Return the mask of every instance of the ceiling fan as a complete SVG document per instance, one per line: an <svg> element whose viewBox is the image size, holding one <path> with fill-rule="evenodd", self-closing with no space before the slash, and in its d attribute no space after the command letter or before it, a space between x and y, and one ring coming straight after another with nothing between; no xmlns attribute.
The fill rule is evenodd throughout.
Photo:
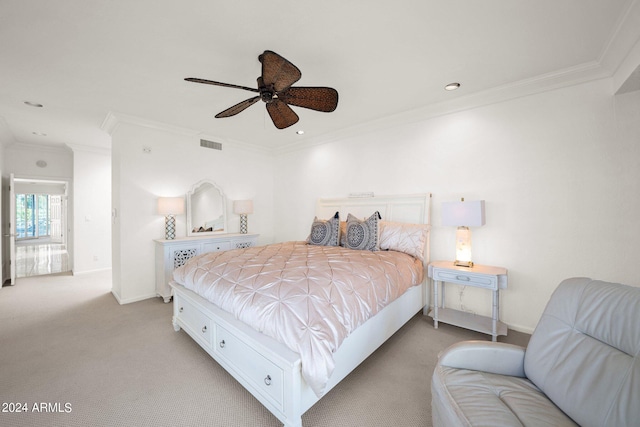
<svg viewBox="0 0 640 427"><path fill-rule="evenodd" d="M258 89L248 87L197 78L185 78L185 81L242 89L260 94L243 101L217 114L215 118L221 118L234 116L260 100L266 102L266 108L275 126L279 129L284 129L298 122L299 117L289 105L301 107L323 112L331 112L336 109L338 101L338 94L335 89L328 87L293 87L291 86L301 78L301 71L293 64L273 51L267 50L257 57L262 64L262 75L257 79Z"/></svg>

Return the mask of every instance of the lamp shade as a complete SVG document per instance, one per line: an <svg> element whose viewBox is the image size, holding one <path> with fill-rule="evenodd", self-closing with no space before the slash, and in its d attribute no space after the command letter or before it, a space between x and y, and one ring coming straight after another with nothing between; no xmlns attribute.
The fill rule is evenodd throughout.
<svg viewBox="0 0 640 427"><path fill-rule="evenodd" d="M442 204L442 225L447 226L464 226L469 227L476 226L481 226L485 224L485 203L484 199L479 201L446 202Z"/></svg>
<svg viewBox="0 0 640 427"><path fill-rule="evenodd" d="M158 214L165 215L180 215L184 213L184 197L158 197Z"/></svg>
<svg viewBox="0 0 640 427"><path fill-rule="evenodd" d="M253 213L253 204L252 200L237 200L233 202L233 212L236 214L244 215Z"/></svg>

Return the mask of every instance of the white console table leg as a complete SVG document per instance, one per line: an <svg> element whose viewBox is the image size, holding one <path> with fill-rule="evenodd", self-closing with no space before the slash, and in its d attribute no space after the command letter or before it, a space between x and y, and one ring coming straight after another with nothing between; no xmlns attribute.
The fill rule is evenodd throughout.
<svg viewBox="0 0 640 427"><path fill-rule="evenodd" d="M499 290L495 290L493 293L492 319L492 341L497 341L497 327L499 308Z"/></svg>
<svg viewBox="0 0 640 427"><path fill-rule="evenodd" d="M433 315L434 323L434 328L437 329L438 327L438 310L440 303L438 300L438 292L439 282L435 280L433 280L434 298L434 317Z"/></svg>

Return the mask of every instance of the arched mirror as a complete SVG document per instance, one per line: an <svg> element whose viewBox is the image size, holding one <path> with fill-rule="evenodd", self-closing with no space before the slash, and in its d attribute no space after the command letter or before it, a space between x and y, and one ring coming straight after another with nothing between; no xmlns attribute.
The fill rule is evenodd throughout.
<svg viewBox="0 0 640 427"><path fill-rule="evenodd" d="M189 193L187 193L187 235L192 236L197 236L211 234L225 233L227 229L226 212L226 199L221 189L214 183L208 180L202 180L194 185Z"/></svg>

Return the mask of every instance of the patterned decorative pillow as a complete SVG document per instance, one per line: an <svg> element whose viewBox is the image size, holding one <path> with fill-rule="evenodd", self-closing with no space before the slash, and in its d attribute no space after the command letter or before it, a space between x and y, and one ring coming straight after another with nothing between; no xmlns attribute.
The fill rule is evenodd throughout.
<svg viewBox="0 0 640 427"><path fill-rule="evenodd" d="M311 232L307 240L308 243L313 245L332 246L339 246L340 240L340 229L339 212L335 212L335 216L327 220L321 220L315 217L311 228Z"/></svg>
<svg viewBox="0 0 640 427"><path fill-rule="evenodd" d="M378 211L377 211L366 220L361 220L350 214L348 214L346 225L346 230L345 247L351 249L376 251L380 249L379 242L379 227L378 223L381 217Z"/></svg>
<svg viewBox="0 0 640 427"><path fill-rule="evenodd" d="M406 253L424 262L425 260L425 250L427 238L429 231L429 225L423 224L414 224L385 221L380 221L379 225L380 229L380 250L392 250Z"/></svg>

